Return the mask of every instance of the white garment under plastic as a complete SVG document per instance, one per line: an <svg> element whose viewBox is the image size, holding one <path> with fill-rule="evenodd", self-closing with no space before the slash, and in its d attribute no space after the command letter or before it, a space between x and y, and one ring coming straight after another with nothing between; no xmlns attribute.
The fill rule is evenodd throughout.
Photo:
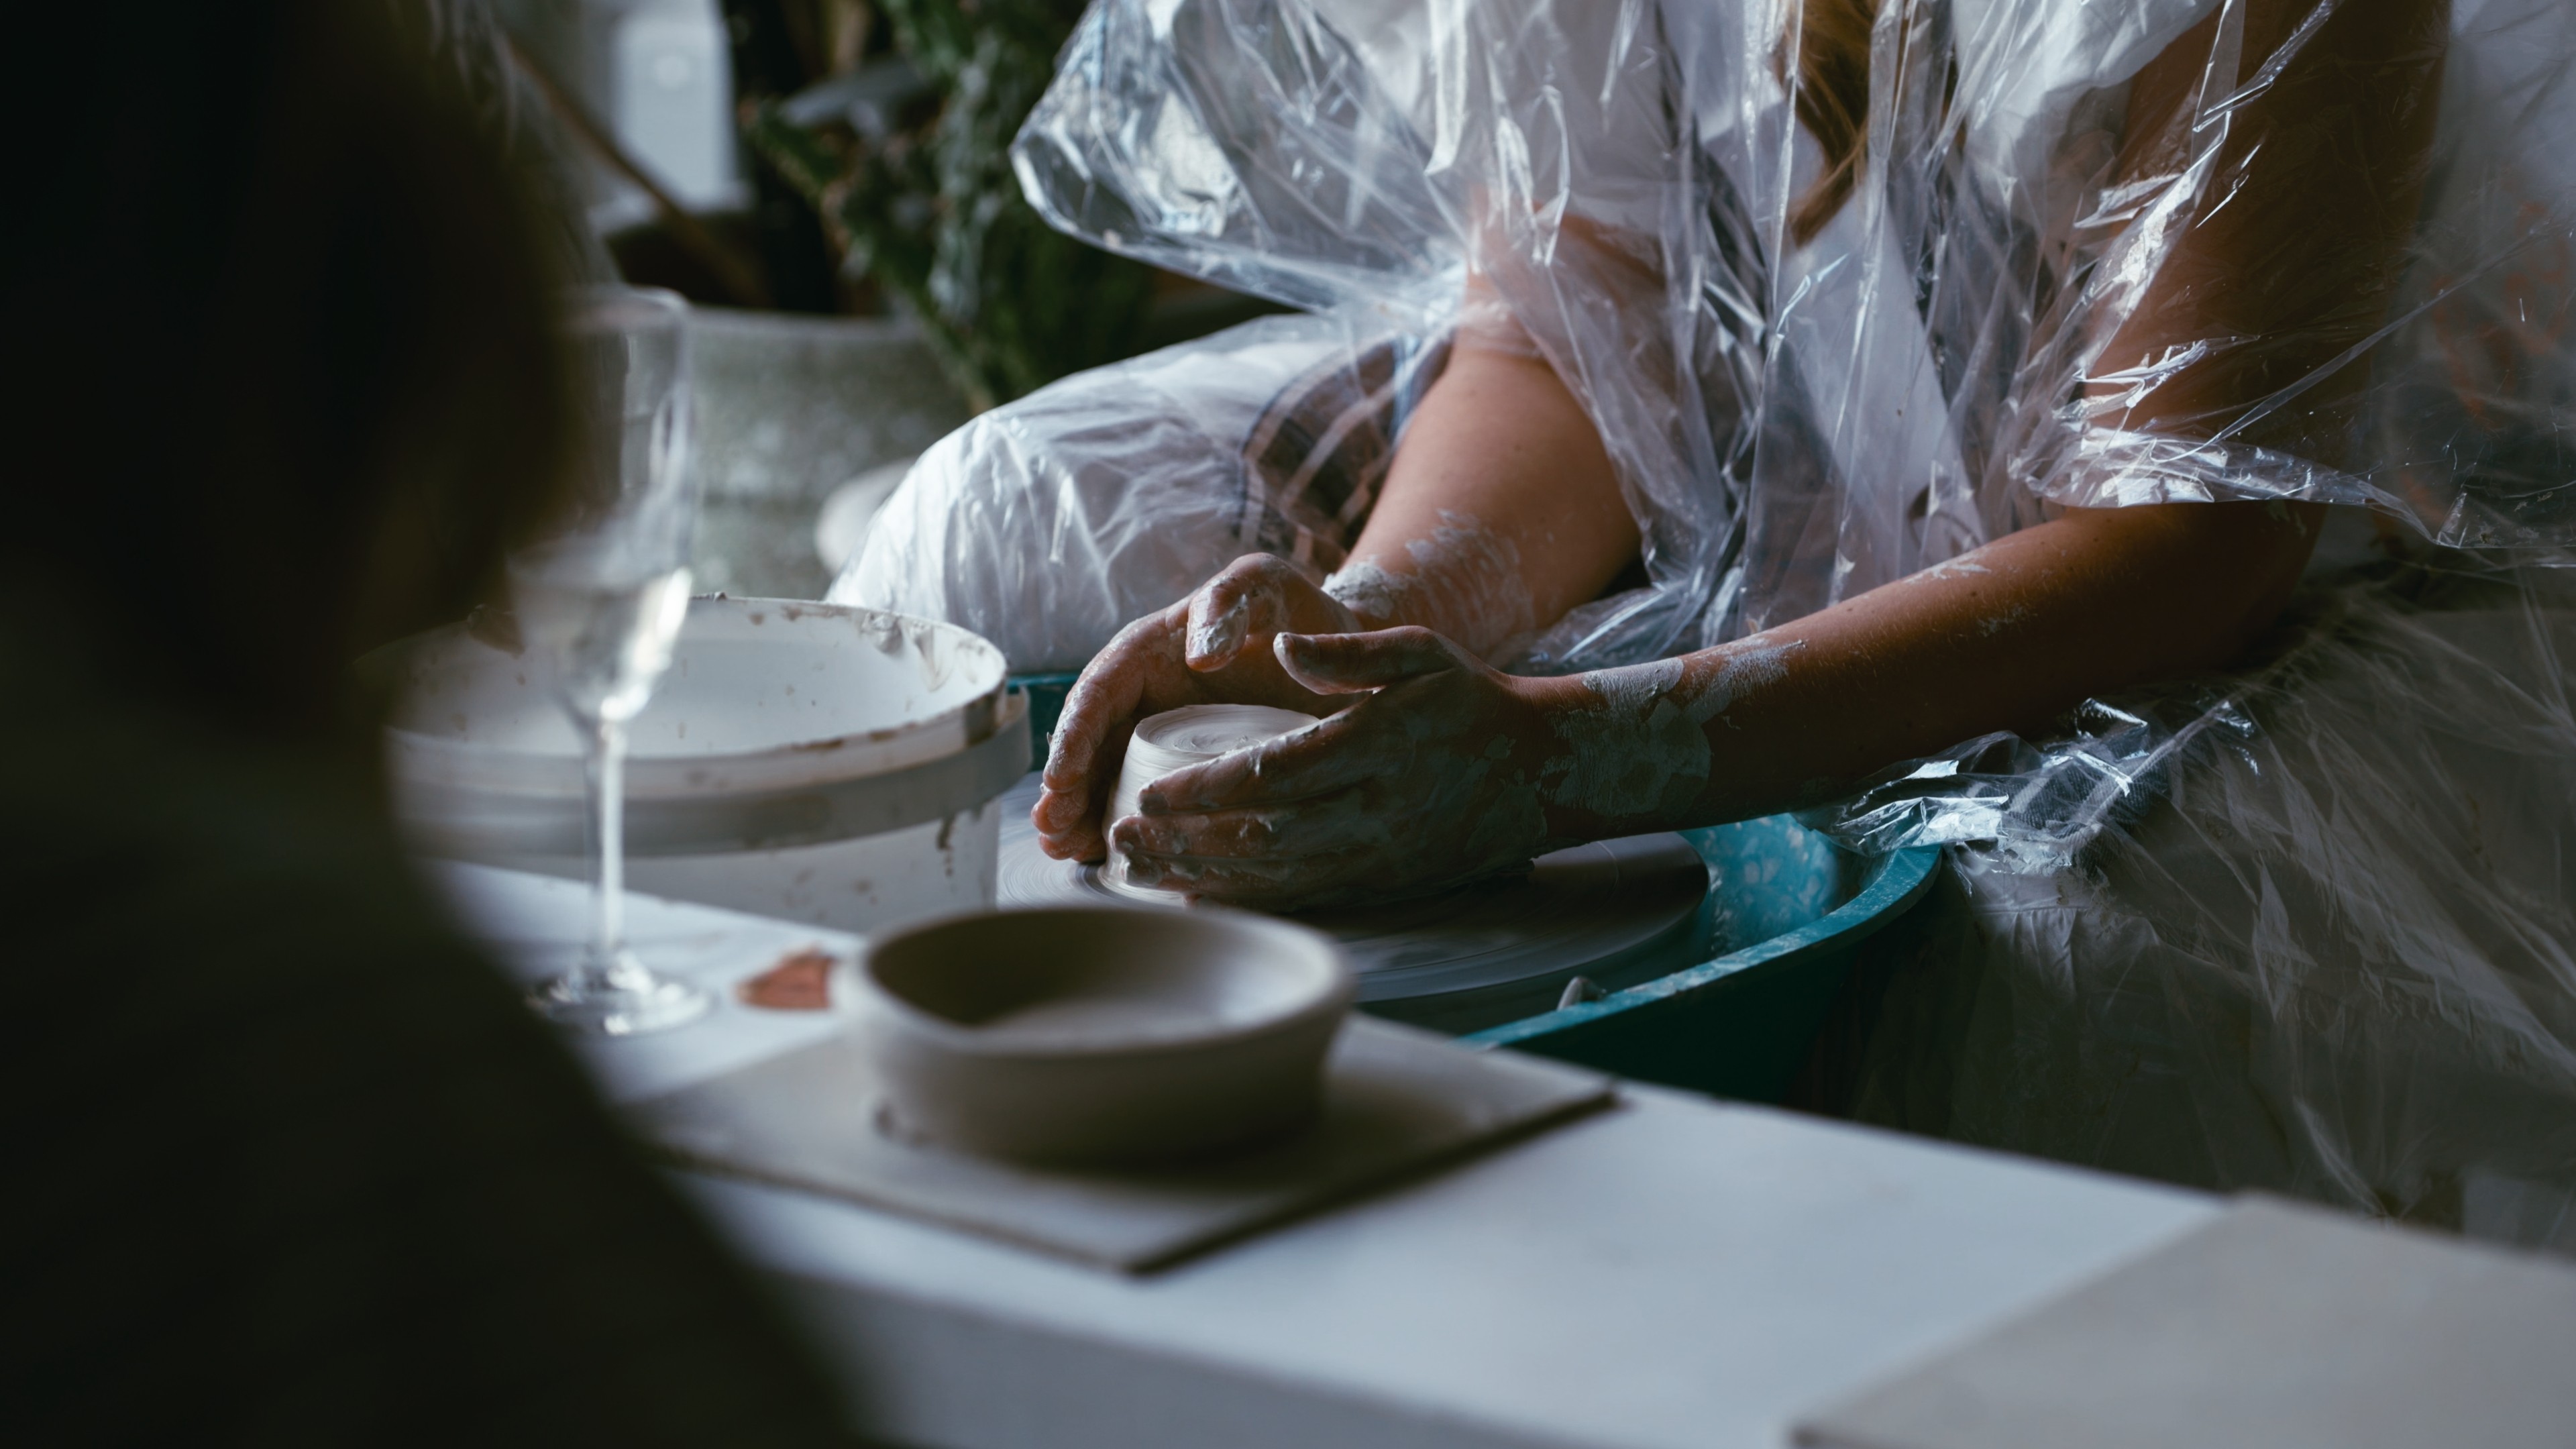
<svg viewBox="0 0 2576 1449"><path fill-rule="evenodd" d="M2093 713L2091 739L2037 748L2001 737L1957 752L1947 795L1917 797L1916 830L1889 830L1887 840L1956 839L1921 950L1894 973L1860 1052L1849 1108L1864 1120L2219 1190L2260 1188L2576 1253L2576 782L2576 579L2389 565L2302 598L2273 663L2234 679ZM2047 865L2072 843L2057 830L2081 825L2071 863Z"/></svg>
<svg viewBox="0 0 2576 1449"><path fill-rule="evenodd" d="M1349 319L1290 315L1260 319L1205 339L1069 377L976 419L931 448L877 514L859 553L832 588L830 599L956 622L993 641L1020 674L1078 670L1124 625L1181 597L1241 554L1267 549L1256 521L1264 512L1244 456L1245 439L1276 394L1294 379L1385 336Z"/></svg>

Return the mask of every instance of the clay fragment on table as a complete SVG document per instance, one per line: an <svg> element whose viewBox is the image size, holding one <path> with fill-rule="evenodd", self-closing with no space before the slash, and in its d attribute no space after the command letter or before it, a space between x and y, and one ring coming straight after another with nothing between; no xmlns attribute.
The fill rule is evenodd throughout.
<svg viewBox="0 0 2576 1449"><path fill-rule="evenodd" d="M746 1004L763 1009L786 1011L820 1011L831 1006L829 977L837 958L817 946L807 946L786 954L767 970L739 982L736 995Z"/></svg>

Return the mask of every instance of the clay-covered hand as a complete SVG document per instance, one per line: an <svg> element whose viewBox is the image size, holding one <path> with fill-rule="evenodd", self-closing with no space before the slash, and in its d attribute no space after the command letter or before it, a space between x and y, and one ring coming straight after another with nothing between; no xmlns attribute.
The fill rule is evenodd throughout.
<svg viewBox="0 0 2576 1449"><path fill-rule="evenodd" d="M1567 769L1555 723L1564 682L1503 676L1445 637L1417 626L1334 636L1279 635L1274 651L1290 679L1321 696L1374 692L1340 713L1270 743L1173 773L1145 789L1140 814L1114 823L1112 847L1128 860L1132 882L1209 899L1277 907L1320 905L1420 892L1525 861L1564 842L1551 840L1542 783Z"/></svg>
<svg viewBox="0 0 2576 1449"><path fill-rule="evenodd" d="M1216 703L1260 704L1320 715L1345 702L1320 696L1292 679L1273 655L1272 639L1281 632L1340 633L1363 627L1351 611L1286 561L1268 554L1241 557L1186 599L1130 625L1087 667L1069 694L1044 768L1042 794L1031 815L1043 849L1056 858L1095 861L1105 858L1103 811L1111 798L1135 724L1153 714L1190 705Z"/></svg>

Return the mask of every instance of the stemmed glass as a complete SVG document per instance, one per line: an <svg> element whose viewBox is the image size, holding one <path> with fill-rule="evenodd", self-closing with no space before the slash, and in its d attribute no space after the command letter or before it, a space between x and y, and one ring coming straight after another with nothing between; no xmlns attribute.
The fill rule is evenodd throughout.
<svg viewBox="0 0 2576 1449"><path fill-rule="evenodd" d="M583 1032L625 1036L681 1025L705 1013L712 1004L707 992L647 968L625 945L623 917L622 782L627 726L641 712L666 667L687 610L690 588L689 549L699 499L692 452L685 303L668 292L597 286L567 292L560 321L571 357L577 439L571 502L552 534L513 554L508 568L522 635L551 691L572 720L584 750L594 882L591 938L574 968L537 986L528 999L543 1016Z"/></svg>

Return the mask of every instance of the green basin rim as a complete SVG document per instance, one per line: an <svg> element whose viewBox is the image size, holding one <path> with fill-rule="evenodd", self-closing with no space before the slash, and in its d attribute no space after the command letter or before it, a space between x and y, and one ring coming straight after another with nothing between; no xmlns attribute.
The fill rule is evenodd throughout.
<svg viewBox="0 0 2576 1449"><path fill-rule="evenodd" d="M1849 901L1809 923L1703 963L1593 1001L1545 1013L1458 1038L1482 1046L1509 1046L1699 990L1719 981L1789 956L1832 946L1854 946L1900 915L1928 890L1941 855L1937 848L1920 847L1891 854L1870 882Z"/></svg>

